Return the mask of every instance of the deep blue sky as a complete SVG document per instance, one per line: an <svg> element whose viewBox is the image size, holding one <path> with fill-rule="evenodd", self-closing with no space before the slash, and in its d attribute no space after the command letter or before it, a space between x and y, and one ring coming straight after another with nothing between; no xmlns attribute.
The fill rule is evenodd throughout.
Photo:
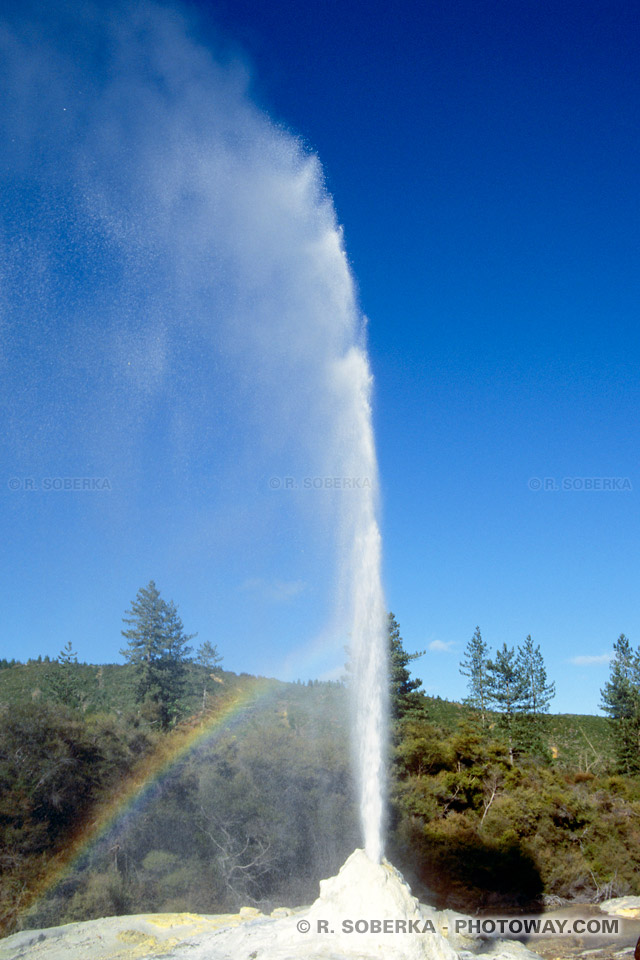
<svg viewBox="0 0 640 960"><path fill-rule="evenodd" d="M594 712L609 668L605 659L620 631L640 641L638 591L638 387L640 56L637 11L627 3L513 2L362 3L225 0L195 5L200 40L225 62L234 61L249 73L253 102L320 156L369 325L369 345L375 381L375 416L382 485L386 591L409 650L428 649L416 670L428 692L458 699L465 693L457 662L477 623L490 646L519 643L531 632L558 687L556 710ZM86 660L115 660L123 607L150 576L178 604L187 628L219 644L228 669L271 672L264 639L281 629L288 639L273 662L280 666L308 627L296 609L297 560L274 587L239 554L224 571L228 580L209 585L205 552L159 560L158 569L120 557L111 579L104 570L121 553L79 497L53 509L45 500L6 491L9 543L4 656L55 655L69 637ZM176 503L170 513L176 541L192 539L207 497L201 489L202 503ZM562 489L564 477L625 480L621 491ZM26 452L24 462L7 464L7 478L39 473ZM155 506L147 477L138 506L150 516ZM262 604L247 611L249 586L262 585ZM154 530L147 548L161 555L163 531ZM242 490L226 506L242 514ZM73 473L109 474L95 463ZM531 490L534 477L560 489ZM220 458L233 457L233 440L228 437ZM110 501L120 524L126 507ZM69 269L74 284L81 268Z"/></svg>

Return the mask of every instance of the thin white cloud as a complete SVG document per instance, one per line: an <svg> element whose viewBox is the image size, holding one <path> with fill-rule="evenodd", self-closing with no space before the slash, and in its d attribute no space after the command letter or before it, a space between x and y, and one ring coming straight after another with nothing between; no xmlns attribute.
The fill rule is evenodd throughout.
<svg viewBox="0 0 640 960"><path fill-rule="evenodd" d="M455 645L455 641L449 641L447 642L437 639L430 642L428 646L428 650L436 652L449 652Z"/></svg>
<svg viewBox="0 0 640 960"><path fill-rule="evenodd" d="M242 583L240 590L256 593L264 599L277 603L285 603L290 601L301 594L306 588L307 584L303 580L287 581L275 579L273 580L266 580L262 578L251 578Z"/></svg>
<svg viewBox="0 0 640 960"><path fill-rule="evenodd" d="M569 658L568 662L577 666L585 666L599 664L609 663L612 657L611 652L599 655L580 655Z"/></svg>

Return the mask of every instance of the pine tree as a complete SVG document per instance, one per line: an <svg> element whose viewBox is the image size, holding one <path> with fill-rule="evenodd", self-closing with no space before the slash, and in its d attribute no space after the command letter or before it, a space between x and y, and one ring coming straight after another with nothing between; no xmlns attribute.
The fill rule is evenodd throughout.
<svg viewBox="0 0 640 960"><path fill-rule="evenodd" d="M544 734L546 717L551 700L555 695L555 683L548 683L544 661L539 645L535 646L529 634L524 643L518 648L517 665L522 675L524 688L523 692L522 715L517 725L516 735L520 746L528 753L550 763L551 757Z"/></svg>
<svg viewBox="0 0 640 960"><path fill-rule="evenodd" d="M68 641L64 648L60 652L57 659L54 663L53 669L48 672L45 681L45 695L50 695L55 701L76 711L82 707L82 702L76 669L77 665L77 655L73 649L72 642Z"/></svg>
<svg viewBox="0 0 640 960"><path fill-rule="evenodd" d="M193 662L209 670L218 669L216 665L222 661L223 657L217 653L217 646L210 643L210 641L204 641L198 648Z"/></svg>
<svg viewBox="0 0 640 960"><path fill-rule="evenodd" d="M506 733L508 745L510 764L514 763L514 722L517 714L522 710L525 696L525 681L517 659L516 651L503 643L502 648L497 650L495 658L488 662L490 702L501 714L500 722Z"/></svg>
<svg viewBox="0 0 640 960"><path fill-rule="evenodd" d="M639 664L638 653L633 652L629 639L622 633L614 644L614 653L610 666L610 679L605 685L601 692L603 702L602 707L612 719L628 719L634 714L637 695Z"/></svg>
<svg viewBox="0 0 640 960"><path fill-rule="evenodd" d="M60 652L57 659L60 664L65 665L77 665L77 655L73 648L72 642L68 641L64 648Z"/></svg>
<svg viewBox="0 0 640 960"><path fill-rule="evenodd" d="M611 717L615 724L615 732L616 752L619 766L625 773L636 773L640 771L640 649L634 652L627 637L622 633L614 645L614 654L610 667L610 678L601 691L602 701L601 707Z"/></svg>
<svg viewBox="0 0 640 960"><path fill-rule="evenodd" d="M422 696L417 692L422 685L421 679L411 677L408 664L424 655L426 651L421 651L410 654L404 649L399 626L393 613L389 612L388 617L388 627L390 694L390 706L392 717L398 719L407 714L408 710L419 710L424 714L425 710Z"/></svg>
<svg viewBox="0 0 640 960"><path fill-rule="evenodd" d="M185 635L183 625L173 601L167 602L162 599L153 580L145 587L141 588L122 622L130 626L121 632L129 644L120 651L124 658L134 666L137 678L136 699L151 708L149 712L165 729L178 719L181 712L180 701L185 689L186 679L186 665L191 649L187 644L195 635Z"/></svg>
<svg viewBox="0 0 640 960"><path fill-rule="evenodd" d="M539 645L534 647L531 635L528 635L523 645L518 648L517 662L524 681L523 704L524 711L533 717L537 717L541 714L548 712L551 699L555 696L555 682L547 683L547 676L543 658Z"/></svg>
<svg viewBox="0 0 640 960"><path fill-rule="evenodd" d="M468 678L468 687L469 693L464 702L478 710L484 726L490 696L489 683L490 678L488 668L489 660L488 656L489 648L482 638L479 625L477 626L474 635L468 643L465 652L466 659L462 660L460 664L460 673Z"/></svg>
<svg viewBox="0 0 640 960"><path fill-rule="evenodd" d="M202 710L204 711L206 707L207 689L207 679L212 678L222 682L220 678L215 675L221 670L217 665L223 660L222 656L218 654L216 645L212 645L209 641L205 641L199 647L196 653L195 663L206 670L206 672L203 683L203 689Z"/></svg>

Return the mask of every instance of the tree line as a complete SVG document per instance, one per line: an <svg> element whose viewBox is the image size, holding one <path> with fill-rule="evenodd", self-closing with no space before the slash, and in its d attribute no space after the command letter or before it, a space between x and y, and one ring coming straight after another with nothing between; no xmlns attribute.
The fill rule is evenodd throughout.
<svg viewBox="0 0 640 960"><path fill-rule="evenodd" d="M120 651L126 663L132 667L135 679L135 699L142 719L166 731L186 716L188 712L185 701L190 679L189 667L192 663L204 670L198 671L198 682L202 684L201 710L205 710L211 694L212 682L219 681L219 665L223 658L211 641L204 641L193 655L193 648L187 645L197 634L187 635L175 604L163 599L154 581L139 590L123 620L126 627L121 633L127 643ZM81 710L85 705L76 667L78 663L77 655L70 640L61 651L46 675L43 690L45 697L72 710ZM49 657L41 658L34 662L50 664Z"/></svg>
<svg viewBox="0 0 640 960"><path fill-rule="evenodd" d="M615 643L610 666L610 677L601 691L602 701L601 707L614 722L616 753L619 767L623 773L636 774L640 772L640 646L634 651L627 636L621 634Z"/></svg>
<svg viewBox="0 0 640 960"><path fill-rule="evenodd" d="M518 648L504 644L492 656L478 626L467 645L460 666L460 673L468 678L468 694L464 702L478 711L483 727L487 723L490 710L498 713L500 725L506 733L510 762L514 763L514 755L518 748L543 749L541 738L541 718L548 710L555 693L555 684L548 681L543 657L539 645L534 645L530 634Z"/></svg>
<svg viewBox="0 0 640 960"><path fill-rule="evenodd" d="M540 745L541 721L555 695L555 684L548 682L544 661L539 645L534 646L530 634L517 649L505 644L492 656L478 626L465 651L465 655L460 664L460 672L468 678L468 695L463 702L479 712L484 727L491 711L499 713L499 723L507 733L511 763L514 758L514 750L524 745L529 748ZM601 691L601 708L613 722L612 729L618 770L631 775L640 772L640 646L634 650L628 638L622 633L614 644L610 665L610 676Z"/></svg>
<svg viewBox="0 0 640 960"><path fill-rule="evenodd" d="M390 858L406 873L417 893L422 882L428 899L440 906L466 910L530 905L551 898L576 898L595 902L640 891L637 864L640 853L640 836L635 826L640 815L640 778L633 776L632 756L638 755L636 718L640 712L640 651L634 652L624 637L616 643L611 680L603 692L604 705L615 719L549 716L548 709L556 688L548 678L542 654L529 635L519 647L502 646L492 654L477 628L459 666L469 685L465 703L458 705L458 720L452 724L435 701L419 694L420 681L410 675L410 664L424 652L406 653L396 619L390 616L389 633L391 698L393 709L390 790ZM598 762L586 763L579 751L570 750L570 731L585 739ZM587 719L598 720L599 736L596 749L582 727ZM625 751L615 757L610 748L623 730Z"/></svg>
<svg viewBox="0 0 640 960"><path fill-rule="evenodd" d="M174 603L165 601L153 580L139 591L123 619L126 629L121 631L127 644L120 652L135 673L135 698L142 718L166 731L186 716L185 695L188 691L190 663L204 669L197 676L202 685L201 709L205 709L222 660L216 646L205 640L194 653L189 644L198 634L187 635ZM534 645L530 634L517 648L504 643L493 655L478 626L467 644L460 665L460 673L467 678L467 695L462 702L477 712L483 727L494 722L506 736L511 764L522 749L544 756L543 722L555 693L555 682L549 682L540 645ZM619 769L627 774L640 771L640 647L634 651L627 637L622 633L614 645L610 676L602 691L601 707L612 720ZM390 703L392 720L425 711L421 680L411 676L410 665L427 651L406 652L394 613L388 613L388 639ZM28 661L49 666L44 686L45 696L71 709L81 709L84 705L77 675L72 669L79 661L69 641L54 662L42 657ZM1 659L0 670L17 665L17 661Z"/></svg>

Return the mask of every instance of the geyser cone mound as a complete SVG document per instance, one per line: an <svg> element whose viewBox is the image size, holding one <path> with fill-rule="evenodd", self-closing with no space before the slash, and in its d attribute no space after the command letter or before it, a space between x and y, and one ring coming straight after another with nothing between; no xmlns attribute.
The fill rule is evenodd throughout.
<svg viewBox="0 0 640 960"><path fill-rule="evenodd" d="M357 849L350 856L335 877L320 881L320 897L314 902L307 915L313 932L327 930L324 936L331 939L333 949L343 953L364 956L415 958L437 958L441 960L454 960L458 955L438 930L436 911L421 905L398 870L384 858L380 863L374 863L363 850Z"/></svg>
<svg viewBox="0 0 640 960"><path fill-rule="evenodd" d="M336 876L320 881L320 895L311 908L309 917L326 918L337 916L353 919L360 917L375 917L381 920L387 918L414 918L418 916L419 901L414 897L399 871L384 858L380 863L374 863L362 849L356 849L345 862Z"/></svg>

